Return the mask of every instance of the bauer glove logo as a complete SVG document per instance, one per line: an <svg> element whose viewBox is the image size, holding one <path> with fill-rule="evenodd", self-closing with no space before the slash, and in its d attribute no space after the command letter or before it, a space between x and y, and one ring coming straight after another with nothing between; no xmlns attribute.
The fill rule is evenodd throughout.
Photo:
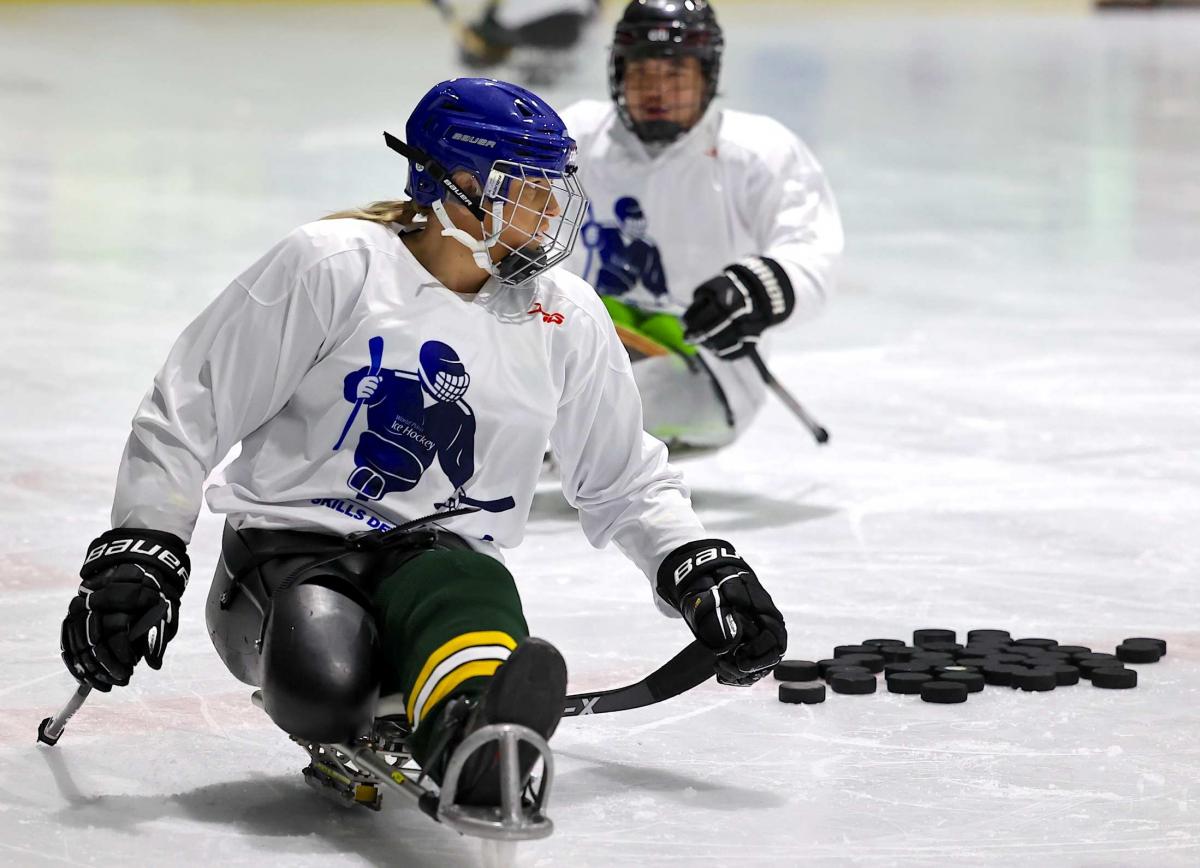
<svg viewBox="0 0 1200 868"><path fill-rule="evenodd" d="M720 546L715 546L700 551L688 557L674 570L673 577L675 585L678 586L696 568L719 558L727 558L742 561L732 547Z"/></svg>

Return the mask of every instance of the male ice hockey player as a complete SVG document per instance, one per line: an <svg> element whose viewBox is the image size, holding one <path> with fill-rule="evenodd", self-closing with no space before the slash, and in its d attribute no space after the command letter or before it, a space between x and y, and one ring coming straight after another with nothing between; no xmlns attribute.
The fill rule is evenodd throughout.
<svg viewBox="0 0 1200 868"><path fill-rule="evenodd" d="M568 267L596 286L615 322L640 331L673 352L634 364L648 431L673 446L714 447L729 444L746 429L764 400L764 384L746 353L765 331L792 317L810 317L824 305L844 240L837 208L819 163L794 134L771 118L714 107L725 40L712 7L706 0L633 0L615 28L609 63L610 101L584 100L562 113L579 144L581 175L591 201L589 218Z"/></svg>
<svg viewBox="0 0 1200 868"><path fill-rule="evenodd" d="M659 607L682 617L698 638L718 653L718 679L748 685L771 670L787 645L783 619L752 570L727 541L708 539L663 446L645 434L630 364L594 291L556 264L572 249L586 203L575 177L575 146L557 113L529 90L487 79L459 79L437 85L415 106L404 142L389 136L389 145L409 158L408 200L380 202L298 228L244 272L184 331L138 411L118 475L111 528L91 544L61 632L63 658L73 676L103 692L126 684L141 659L157 670L175 632L190 565L186 551L208 474L239 441L242 452L207 495L208 504L229 517L206 614L211 637L225 665L240 680L261 687L265 710L285 732L309 742L342 744L370 729L379 693L403 696L412 755L438 783L465 737L493 723L519 724L549 739L565 709L566 665L551 643L530 638L517 588L499 553L523 537L547 441L562 472L563 489L594 545L615 541L651 580ZM457 802L487 807L501 804L496 751L482 747L466 756ZM570 570L579 581L605 583L608 577L577 563ZM522 772L528 776L536 759L521 754Z"/></svg>

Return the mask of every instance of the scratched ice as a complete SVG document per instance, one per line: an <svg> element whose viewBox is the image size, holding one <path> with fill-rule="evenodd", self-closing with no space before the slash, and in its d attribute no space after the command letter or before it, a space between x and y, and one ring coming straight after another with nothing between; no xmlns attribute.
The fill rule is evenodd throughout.
<svg viewBox="0 0 1200 868"><path fill-rule="evenodd" d="M554 742L562 768L553 807L558 833L520 851L528 866L865 864L1200 865L1200 558L1197 554L1200 218L1200 15L1096 16L1045 2L1027 15L973 2L971 14L846 11L745 3L728 7L727 101L788 121L825 161L844 212L850 244L840 292L824 318L791 334L772 364L833 433L822 450L775 404L736 448L686 466L702 518L748 553L788 616L794 657L826 656L833 645L930 626L993 627L1102 647L1134 634L1166 637L1172 653L1126 693L1079 686L1040 696L990 688L964 706L937 707L899 696L840 697L805 709L776 703L771 682L741 692L712 684L650 710L565 722ZM163 673L140 672L129 689L90 701L55 751L33 746L35 724L71 692L57 656L57 630L84 544L105 527L115 467L131 412L176 333L231 276L292 226L339 207L400 193L401 165L379 140L433 80L453 74L447 36L430 8L401 5L258 7L0 9L0 328L4 426L0 430L0 650L0 864L191 865L470 865L477 849L395 803L379 814L337 811L301 783L302 756L252 705L207 644L201 610L220 525L204 516L192 547L198 575ZM538 500L527 544L510 558L536 632L560 643L578 688L614 686L645 674L689 638L650 607L644 582L615 551L593 553L550 488ZM554 98L603 93L603 57L597 53Z"/></svg>

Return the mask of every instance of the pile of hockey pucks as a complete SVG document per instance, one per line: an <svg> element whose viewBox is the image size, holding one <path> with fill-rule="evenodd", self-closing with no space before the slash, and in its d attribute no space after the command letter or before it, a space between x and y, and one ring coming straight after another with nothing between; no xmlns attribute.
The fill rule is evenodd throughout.
<svg viewBox="0 0 1200 868"><path fill-rule="evenodd" d="M1007 630L977 629L968 631L965 644L958 644L956 631L945 629L922 629L914 631L911 646L898 639L869 639L857 645L837 645L831 657L815 661L789 659L781 662L774 670L781 702L808 704L823 702L826 694L823 679L835 693L854 695L875 694L878 683L876 675L883 672L889 693L919 695L924 702L949 704L965 702L969 694L982 691L987 686L1004 686L1029 692L1043 692L1089 680L1095 688L1126 689L1138 686L1138 674L1124 663L1156 663L1167 651L1166 641L1154 638L1127 638L1111 653L1099 653L1081 645L1061 645L1052 638L1013 638Z"/></svg>

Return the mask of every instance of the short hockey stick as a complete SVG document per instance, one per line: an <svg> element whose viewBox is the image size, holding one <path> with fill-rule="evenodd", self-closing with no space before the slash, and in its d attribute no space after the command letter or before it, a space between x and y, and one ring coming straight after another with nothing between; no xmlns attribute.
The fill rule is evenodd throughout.
<svg viewBox="0 0 1200 868"><path fill-rule="evenodd" d="M52 746L57 743L67 723L88 697L93 689L91 684L80 682L76 691L56 715L44 719L39 723L37 741ZM130 640L139 639L148 633L150 629L161 621L165 604L160 604L145 615L130 629Z"/></svg>
<svg viewBox="0 0 1200 868"><path fill-rule="evenodd" d="M511 496L490 500L479 500L466 495L462 495L457 498L457 503L465 506L492 513L503 512L515 508L515 501ZM435 508L442 509L449 509L450 505L448 501L435 503Z"/></svg>
<svg viewBox="0 0 1200 868"><path fill-rule="evenodd" d="M56 745L67 723L74 714L82 705L92 690L91 684L80 684L75 692L60 712L54 716L43 719L38 728L37 741L50 746Z"/></svg>
<svg viewBox="0 0 1200 868"><path fill-rule="evenodd" d="M698 641L694 641L656 671L640 681L623 687L605 691L567 695L564 713L565 717L607 713L645 707L677 696L712 678L717 655ZM82 683L64 708L55 717L43 719L38 730L38 741L53 746L57 743L68 721L83 703L93 688Z"/></svg>
<svg viewBox="0 0 1200 868"><path fill-rule="evenodd" d="M804 408L774 376L767 367L756 348L751 347L747 354L754 364L765 383L775 394L809 430L817 443L823 445L829 441L829 435L826 429L810 416Z"/></svg>
<svg viewBox="0 0 1200 868"><path fill-rule="evenodd" d="M671 350L649 337L644 335L632 328L619 323L614 323L615 329L622 343L628 351L637 352L640 356L649 357L666 356L671 354Z"/></svg>
<svg viewBox="0 0 1200 868"><path fill-rule="evenodd" d="M369 339L370 366L368 370L367 376L375 377L379 375L382 364L383 338L379 336L375 336ZM333 447L333 451L338 451L350 430L357 415L365 399L358 397L351 411L339 438Z"/></svg>
<svg viewBox="0 0 1200 868"><path fill-rule="evenodd" d="M567 695L564 713L565 717L614 712L638 708L654 704L684 693L713 677L717 655L698 641L694 641L656 671L640 681L620 688L592 693Z"/></svg>

